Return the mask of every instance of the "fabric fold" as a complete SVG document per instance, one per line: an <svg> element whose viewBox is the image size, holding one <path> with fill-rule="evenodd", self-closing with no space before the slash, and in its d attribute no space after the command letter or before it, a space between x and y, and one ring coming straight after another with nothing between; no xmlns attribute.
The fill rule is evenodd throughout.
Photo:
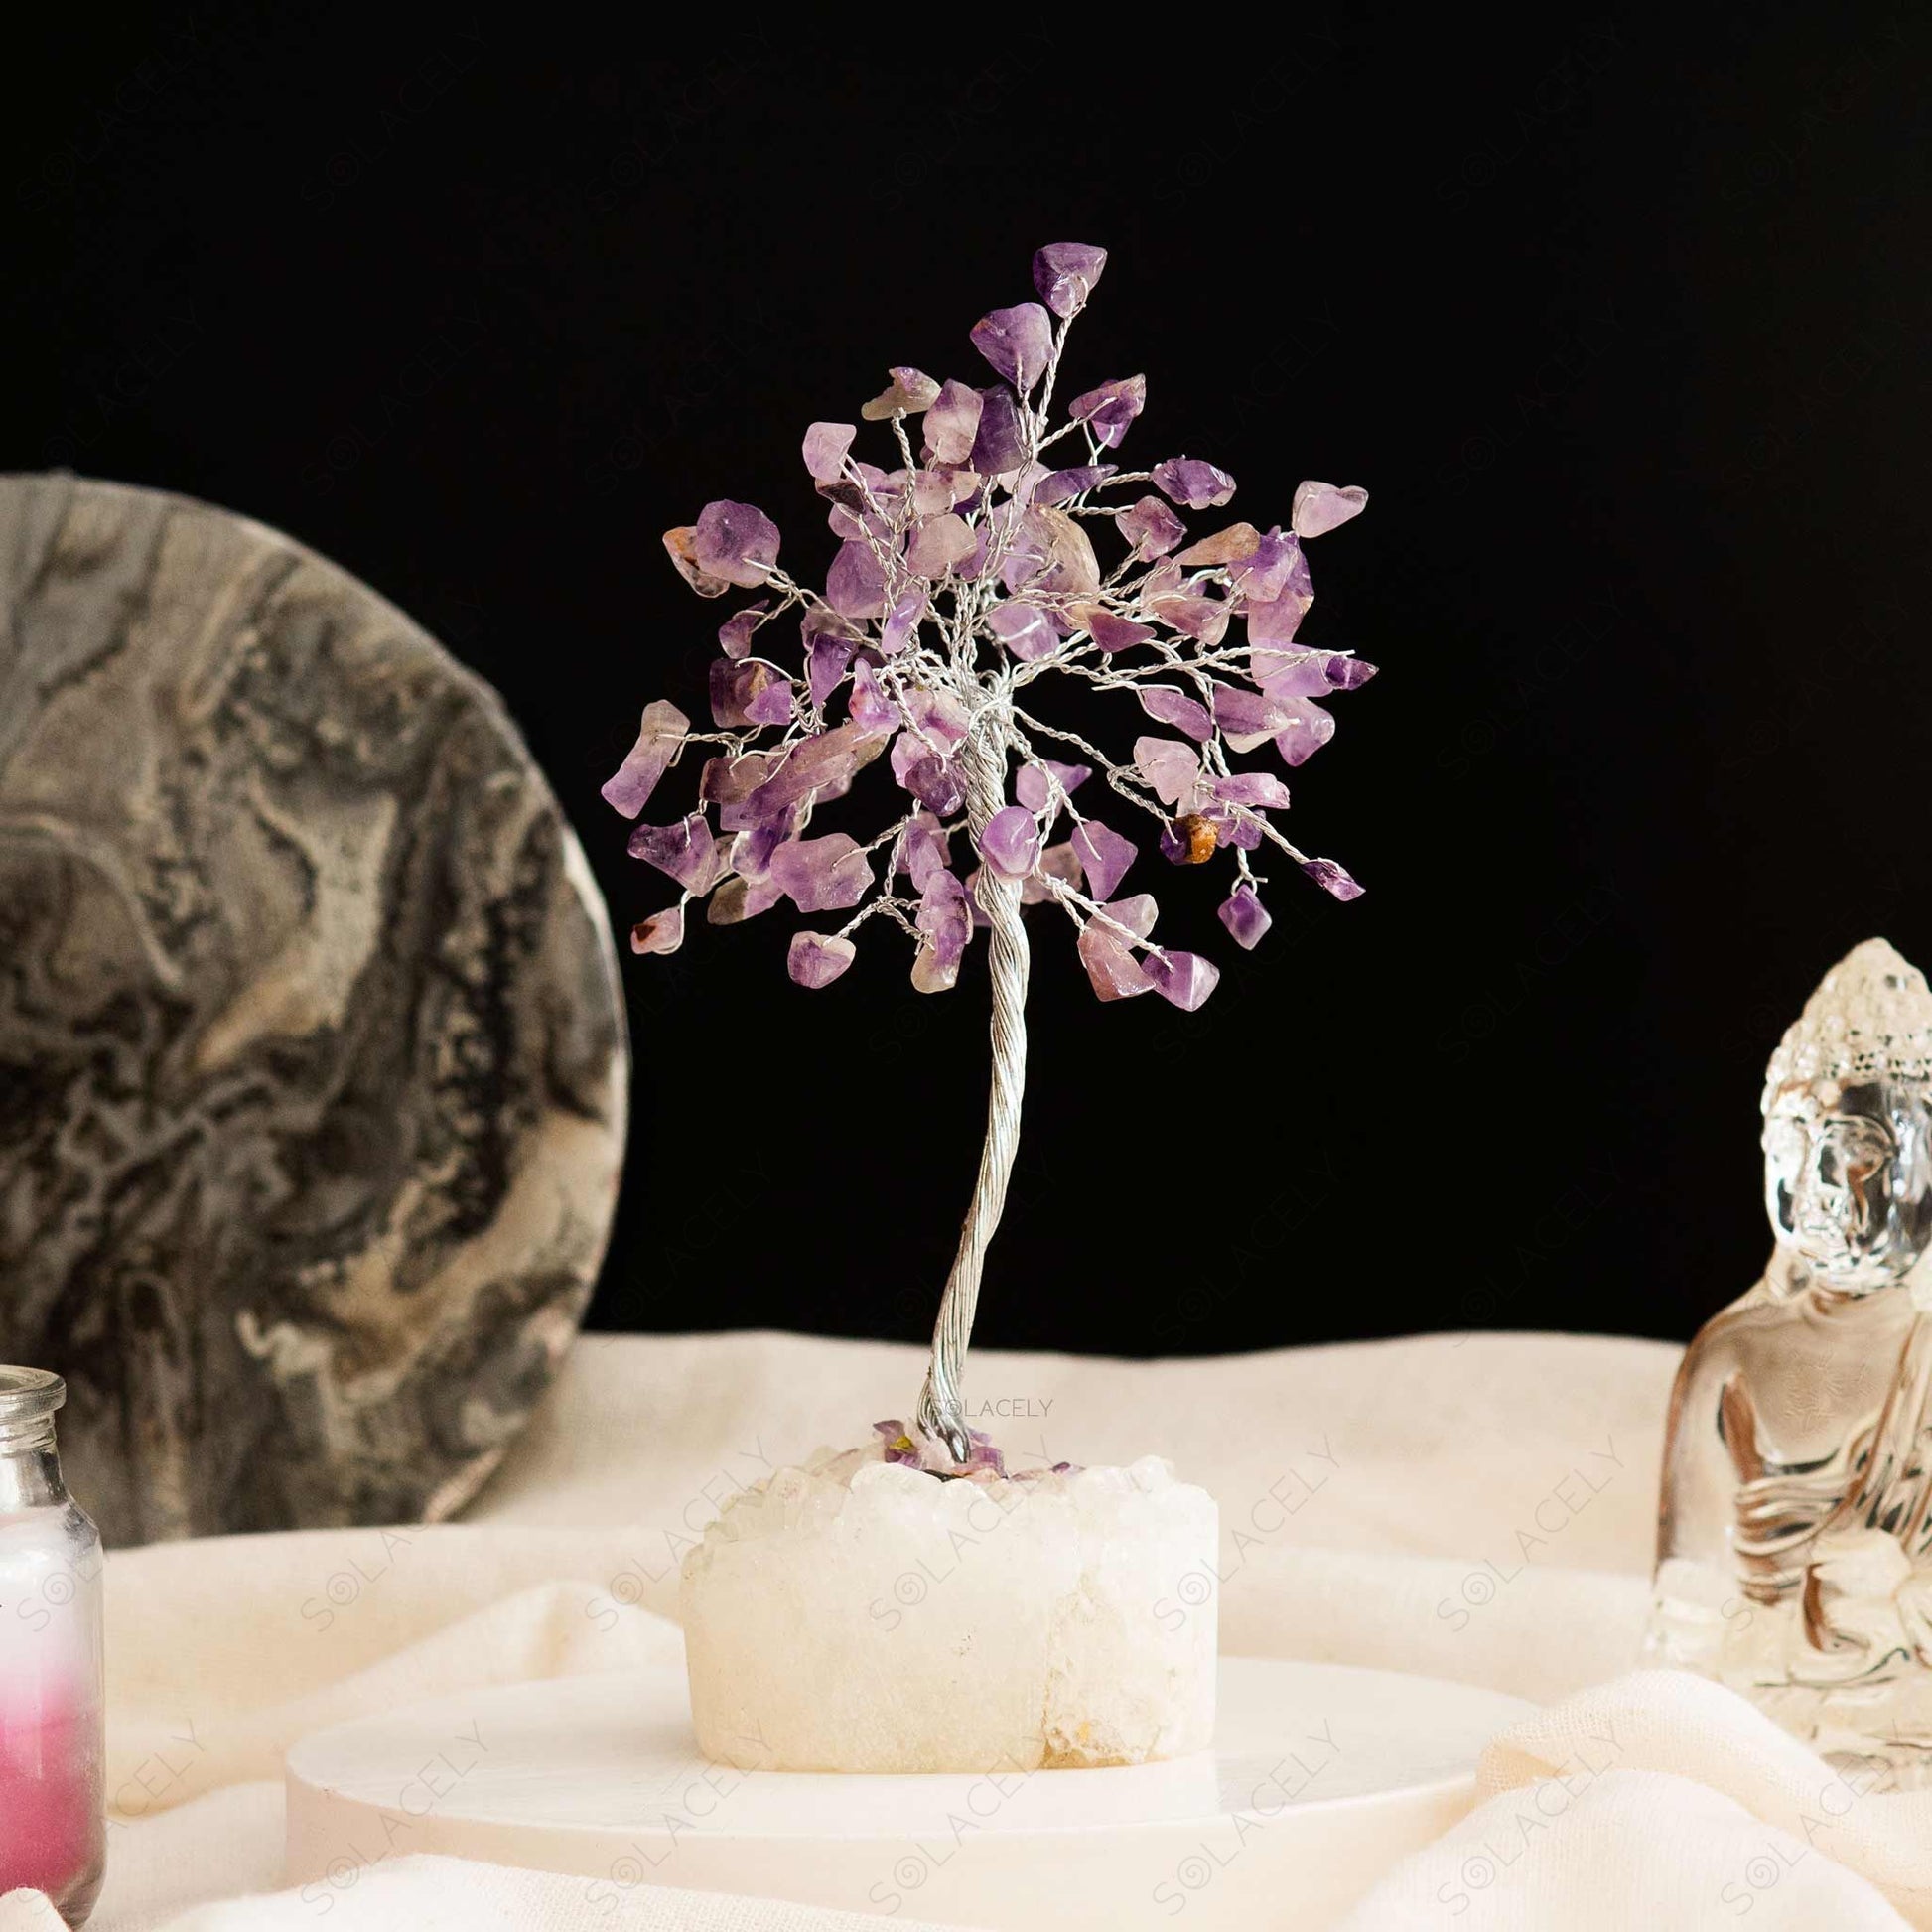
<svg viewBox="0 0 1932 1932"><path fill-rule="evenodd" d="M1899 1794L1829 1767L1728 1691L1686 1675L1630 1671L1645 1614L1664 1408L1678 1351L1661 1343L1550 1335L1440 1335L1218 1359L1136 1363L985 1352L974 1357L973 1420L1022 1454L1099 1462L1162 1452L1220 1501L1223 1539L1213 1578L1225 1652L1366 1665L1490 1685L1544 1705L1490 1741L1462 1823L1382 1876L1345 1920L1349 1932L1699 1926L1932 1928L1932 1794ZM115 1553L108 1562L110 1864L96 1932L237 1932L328 1923L344 1932L472 1925L730 1932L848 1932L889 1921L649 1887L592 1906L578 1881L424 1856L393 1856L325 1899L281 1888L281 1768L288 1746L315 1728L440 1695L536 1679L677 1663L677 1565L727 1495L821 1445L856 1442L917 1389L921 1352L904 1346L753 1335L582 1338L531 1432L462 1525L233 1537ZM21 1893L0 1901L0 1932L54 1932L44 1900ZM1303 1931L1292 1897L1276 1922Z"/></svg>

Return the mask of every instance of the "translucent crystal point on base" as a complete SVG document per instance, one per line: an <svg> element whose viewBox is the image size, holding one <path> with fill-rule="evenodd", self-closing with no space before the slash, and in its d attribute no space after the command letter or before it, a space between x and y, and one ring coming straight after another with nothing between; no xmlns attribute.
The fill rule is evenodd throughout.
<svg viewBox="0 0 1932 1932"><path fill-rule="evenodd" d="M1821 1753L1894 1787L1932 1787L1932 993L1922 975L1881 939L1863 943L1828 974L1770 1061L1763 1098L1766 1203L1778 1246L1762 1280L1699 1331L1676 1377L1666 1440L1658 1559L1645 1661L1694 1670L1728 1684Z"/></svg>
<svg viewBox="0 0 1932 1932"><path fill-rule="evenodd" d="M683 1565L680 1595L698 1746L713 1759L798 1771L892 1773L972 1772L1144 1763L1207 1748L1213 1735L1216 1647L1215 1604L1183 1600L1217 1552L1217 1511L1210 1497L1151 1456L1130 1466L943 1480L919 1467L858 1451L789 1469L733 1498Z"/></svg>

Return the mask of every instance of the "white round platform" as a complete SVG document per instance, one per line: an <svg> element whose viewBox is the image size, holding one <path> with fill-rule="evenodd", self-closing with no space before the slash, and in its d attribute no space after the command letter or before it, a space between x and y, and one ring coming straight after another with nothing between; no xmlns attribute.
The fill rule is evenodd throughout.
<svg viewBox="0 0 1932 1932"><path fill-rule="evenodd" d="M735 1765L697 1757L681 1671L547 1680L453 1697L327 1730L301 1741L288 1755L288 1878L320 1899L385 1859L426 1851L583 1876L590 1906L645 1884L730 1892L976 1927L1066 1931L1160 1925L1183 1914L1191 1927L1326 1926L1397 1859L1441 1833L1469 1807L1473 1761L1487 1737L1531 1708L1514 1697L1432 1679L1330 1665L1224 1659L1216 1749L1166 1764L1112 1769L919 1776L811 1775L758 1770L756 1739Z"/></svg>

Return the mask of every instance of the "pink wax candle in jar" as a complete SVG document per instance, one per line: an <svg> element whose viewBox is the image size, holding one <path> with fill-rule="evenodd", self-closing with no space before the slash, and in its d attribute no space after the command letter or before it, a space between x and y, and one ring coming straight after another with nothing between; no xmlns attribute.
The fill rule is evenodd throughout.
<svg viewBox="0 0 1932 1932"><path fill-rule="evenodd" d="M94 1905L104 1865L101 1548L95 1525L67 1492L59 1462L53 1417L67 1395L63 1378L45 1371L0 1365L0 1893L26 1886L45 1892L69 1925L79 1925Z"/></svg>

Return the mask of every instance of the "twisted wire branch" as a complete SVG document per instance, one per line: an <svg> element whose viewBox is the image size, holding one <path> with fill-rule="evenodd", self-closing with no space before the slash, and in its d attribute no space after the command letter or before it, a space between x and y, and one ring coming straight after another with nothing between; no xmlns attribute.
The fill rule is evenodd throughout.
<svg viewBox="0 0 1932 1932"><path fill-rule="evenodd" d="M1173 467L1160 495L1191 509L1227 501L1233 479L1199 462L1122 471L1109 456L1145 395L1116 383L1093 393L1116 413L1047 424L1068 331L1105 253L1044 258L1073 310L1053 324L1044 365L1009 390L1026 459L959 498L908 434L908 415L926 407L900 380L863 413L888 416L903 471L897 484L839 445L807 436L807 462L838 508L833 531L878 574L872 617L856 621L778 565L778 529L753 506L721 500L664 539L679 570L704 597L759 585L764 594L720 631L730 705L714 700L715 731L694 731L675 705L649 706L635 747L604 793L634 819L666 766L696 747L720 747L724 785L700 784L701 806L674 826L639 826L631 850L680 880L675 929L658 914L632 935L638 951L676 949L686 906L730 883L738 898L713 916L749 917L754 886L765 904L773 834L800 843L818 804L842 796L859 767L892 747L895 776L915 805L857 849L862 885L848 899L848 860L815 841L852 914L835 934L800 933L787 962L799 984L822 987L851 964L853 935L870 920L891 920L921 950L914 977L924 986L953 976L958 909L951 871L939 902L897 886L914 827L943 841L961 829L949 794L935 820L904 759L956 769L974 844L1007 802L1008 759L1021 758L1036 830L1118 834L1084 817L1043 747L1077 750L1109 793L1171 832L1178 812L1192 841L1231 845L1242 890L1268 883L1250 859L1272 844L1338 898L1360 893L1341 868L1308 857L1270 821L1282 787L1238 786L1228 751L1294 732L1313 750L1322 721L1274 698L1268 671L1321 663L1288 689L1353 688L1373 666L1331 677L1332 652L1227 631L1229 620L1312 595L1293 545L1360 512L1366 493L1306 482L1294 500L1297 535L1230 543L1239 525L1173 556L1186 526L1157 498L1087 500L1092 492L1134 490ZM961 1385L987 1251L1001 1219L1020 1139L1030 943L1022 921L1023 883L984 866L973 893L989 931L992 1070L983 1156L934 1328L915 1429L959 1464L973 1459ZM1046 723L1016 702L1047 674L1074 676L1096 691L1126 691L1196 744L1155 737L1148 764L1115 761L1079 732ZM1056 902L1077 928L1171 965L1193 956L1168 953L1035 853L1027 893ZM750 650L753 634L801 608L809 637L804 678ZM745 819L764 837L714 838L710 805L761 794L773 802ZM1043 451L1077 435L1086 460L1062 468L1051 500L1035 500ZM1079 520L1114 520L1125 554L1105 573ZM915 533L938 532L935 517L968 532L970 562L956 555L957 529L914 571ZM1007 352L1035 362L1041 310L1033 306ZM815 653L819 631L845 646L828 686ZM1252 945L1258 902L1247 899L1237 939ZM1090 889L1108 868L1096 860L1074 872ZM844 722L835 723L834 694L850 679ZM998 618L1031 611L1017 636ZM984 350L997 371L1007 360L990 340ZM1188 979L1194 1005L1213 982ZM1145 654L1123 663L1123 637Z"/></svg>
<svg viewBox="0 0 1932 1932"><path fill-rule="evenodd" d="M978 902L988 918L991 989L991 1077L987 1128L978 1176L935 1324L929 1368L918 1406L918 1427L929 1440L942 1443L956 1462L967 1461L972 1449L962 1407L961 1378L972 1327L987 1248L1000 1221L1019 1141L1026 1061L1025 1008L1031 951L1022 915L1021 884L983 866L977 890ZM1004 800L1007 737L998 723L988 718L989 731L975 731L959 752L970 827L975 840Z"/></svg>

